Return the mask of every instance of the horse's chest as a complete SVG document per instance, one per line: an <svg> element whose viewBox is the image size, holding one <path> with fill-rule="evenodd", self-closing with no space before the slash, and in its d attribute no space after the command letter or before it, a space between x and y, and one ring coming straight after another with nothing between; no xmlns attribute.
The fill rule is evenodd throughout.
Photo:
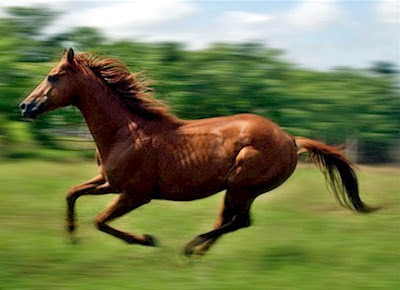
<svg viewBox="0 0 400 290"><path fill-rule="evenodd" d="M147 190L154 185L152 185L156 179L155 160L154 152L148 149L141 147L143 148L128 148L124 150L120 150L111 154L110 155L105 162L104 168L109 181L114 186L122 190L134 187L138 190L142 188Z"/></svg>

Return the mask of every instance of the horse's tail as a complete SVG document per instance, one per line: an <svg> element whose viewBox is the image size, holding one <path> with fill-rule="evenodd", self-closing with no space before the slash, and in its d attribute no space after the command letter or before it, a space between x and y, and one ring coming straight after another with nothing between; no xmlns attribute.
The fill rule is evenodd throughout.
<svg viewBox="0 0 400 290"><path fill-rule="evenodd" d="M358 212L366 213L374 211L375 209L369 207L362 202L359 196L358 185L358 180L353 168L354 166L352 162L342 154L339 147L329 146L321 142L301 137L296 137L295 142L298 149L298 155L304 152L308 152L311 160L323 171L326 179L328 188L332 191L337 201L343 206Z"/></svg>

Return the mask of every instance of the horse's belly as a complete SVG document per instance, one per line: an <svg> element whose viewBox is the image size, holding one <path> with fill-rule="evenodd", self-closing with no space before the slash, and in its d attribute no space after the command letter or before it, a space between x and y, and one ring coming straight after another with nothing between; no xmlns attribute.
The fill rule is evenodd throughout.
<svg viewBox="0 0 400 290"><path fill-rule="evenodd" d="M190 169L188 168L179 170L179 169L171 167L172 174L169 176L164 178L160 183L160 190L158 198L163 199L181 201L186 201L204 198L214 194L226 188L226 180L227 172L221 168L216 166L205 166Z"/></svg>
<svg viewBox="0 0 400 290"><path fill-rule="evenodd" d="M200 188L201 189L187 187L184 189L180 189L182 188L176 189L170 188L164 191L161 191L158 196L157 194L154 199L159 199L177 201L190 201L205 198L217 193L225 189L224 187L220 187L214 186L216 187Z"/></svg>

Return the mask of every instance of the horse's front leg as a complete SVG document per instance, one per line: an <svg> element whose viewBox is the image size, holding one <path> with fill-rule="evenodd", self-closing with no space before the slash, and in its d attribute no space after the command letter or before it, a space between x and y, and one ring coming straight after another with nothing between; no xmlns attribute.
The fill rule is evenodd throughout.
<svg viewBox="0 0 400 290"><path fill-rule="evenodd" d="M75 230L74 215L74 211L75 203L78 198L83 195L99 195L104 194L113 193L117 192L106 180L103 175L99 175L79 185L72 188L69 192L66 197L67 203L67 224L68 230L71 234Z"/></svg>
<svg viewBox="0 0 400 290"><path fill-rule="evenodd" d="M155 246L155 241L153 237L149 235L141 235L133 234L121 231L111 227L108 225L106 223L129 212L134 209L149 202L150 200L139 194L132 195L122 192L119 196L115 198L113 202L108 206L108 208L97 216L95 221L98 228L101 231L121 239L130 244L138 244L150 246Z"/></svg>

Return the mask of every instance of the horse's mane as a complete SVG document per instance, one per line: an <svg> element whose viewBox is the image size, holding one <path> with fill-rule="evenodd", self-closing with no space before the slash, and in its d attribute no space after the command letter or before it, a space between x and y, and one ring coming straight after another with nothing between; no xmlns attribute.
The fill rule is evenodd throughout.
<svg viewBox="0 0 400 290"><path fill-rule="evenodd" d="M152 90L149 86L149 82L145 79L141 73L132 74L129 70L126 65L119 60L112 58L106 58L89 53L80 53L75 56L76 61L80 64L90 68L96 76L102 79L110 88L114 90L132 112L139 114L148 119L175 118L166 104L154 98Z"/></svg>

